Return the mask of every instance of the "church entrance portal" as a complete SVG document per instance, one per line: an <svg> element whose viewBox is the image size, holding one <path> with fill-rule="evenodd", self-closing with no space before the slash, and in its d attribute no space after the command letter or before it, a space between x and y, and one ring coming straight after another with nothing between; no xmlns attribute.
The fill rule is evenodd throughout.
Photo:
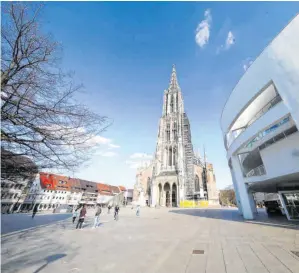
<svg viewBox="0 0 299 273"><path fill-rule="evenodd" d="M172 189L172 207L176 207L177 205L177 189L176 184L173 184Z"/></svg>
<svg viewBox="0 0 299 273"><path fill-rule="evenodd" d="M168 182L167 183L166 182L164 186L165 198L165 206L167 206L167 207L171 206L171 201L170 186Z"/></svg>

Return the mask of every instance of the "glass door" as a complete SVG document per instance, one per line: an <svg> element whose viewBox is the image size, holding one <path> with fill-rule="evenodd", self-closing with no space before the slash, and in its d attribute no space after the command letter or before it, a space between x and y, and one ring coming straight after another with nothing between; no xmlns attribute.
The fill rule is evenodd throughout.
<svg viewBox="0 0 299 273"><path fill-rule="evenodd" d="M288 219L291 220L299 220L299 191L286 191L284 192L279 192L280 196L281 196L281 200L285 209L286 214Z"/></svg>

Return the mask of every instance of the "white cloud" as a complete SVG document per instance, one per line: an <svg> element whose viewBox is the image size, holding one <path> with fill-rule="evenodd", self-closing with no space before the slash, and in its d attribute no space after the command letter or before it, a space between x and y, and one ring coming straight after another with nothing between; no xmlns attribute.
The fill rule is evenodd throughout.
<svg viewBox="0 0 299 273"><path fill-rule="evenodd" d="M100 155L104 157L112 157L117 156L117 153L113 152L100 152Z"/></svg>
<svg viewBox="0 0 299 273"><path fill-rule="evenodd" d="M130 158L133 159L151 159L152 157L153 156L145 153L135 153L131 155Z"/></svg>
<svg viewBox="0 0 299 273"><path fill-rule="evenodd" d="M145 167L149 165L150 165L151 161L152 160L140 161L134 161L129 160L125 161L125 162L129 167L133 169L137 169L141 167Z"/></svg>
<svg viewBox="0 0 299 273"><path fill-rule="evenodd" d="M109 144L109 148L120 148L120 146L118 145L113 144Z"/></svg>
<svg viewBox="0 0 299 273"><path fill-rule="evenodd" d="M205 19L200 22L197 27L196 30L195 40L199 47L200 46L202 48L208 43L210 36L210 30L212 19L211 13L209 9L205 11L204 15Z"/></svg>
<svg viewBox="0 0 299 273"><path fill-rule="evenodd" d="M225 45L225 49L229 50L228 49L235 43L235 38L232 32L230 31L229 30L226 40Z"/></svg>
<svg viewBox="0 0 299 273"><path fill-rule="evenodd" d="M150 164L153 157L152 155L144 153L134 153L129 157L130 159L125 162L130 168L135 169L142 167L145 167L149 165Z"/></svg>
<svg viewBox="0 0 299 273"><path fill-rule="evenodd" d="M109 143L113 140L100 136L95 136L89 139L91 140L87 141L91 144L95 144L94 145L98 144L102 144L106 145L111 144Z"/></svg>
<svg viewBox="0 0 299 273"><path fill-rule="evenodd" d="M135 169L139 168L141 166L141 162L139 162L127 160L126 162L125 160L125 162L130 168Z"/></svg>
<svg viewBox="0 0 299 273"><path fill-rule="evenodd" d="M231 46L235 44L235 37L233 33L231 32L233 31L229 31L226 38L225 45L221 45L221 46L217 48L216 53L217 54L221 53L220 52L224 50L228 50Z"/></svg>
<svg viewBox="0 0 299 273"><path fill-rule="evenodd" d="M243 70L245 71L250 67L253 62L250 58L248 58L244 61L243 62Z"/></svg>

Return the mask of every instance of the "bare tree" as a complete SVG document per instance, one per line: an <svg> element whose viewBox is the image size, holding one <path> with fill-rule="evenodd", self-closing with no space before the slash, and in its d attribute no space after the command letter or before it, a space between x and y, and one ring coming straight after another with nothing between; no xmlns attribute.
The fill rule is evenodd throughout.
<svg viewBox="0 0 299 273"><path fill-rule="evenodd" d="M227 190L220 190L219 199L221 204L224 205L228 206L228 205L232 206L236 206L237 204L235 195L235 191L233 189L229 189Z"/></svg>
<svg viewBox="0 0 299 273"><path fill-rule="evenodd" d="M108 119L93 112L87 107L77 102L75 96L82 86L74 84L71 76L62 72L57 65L59 46L50 36L40 32L39 17L42 6L33 9L32 4L16 3L5 3L2 7L2 17L1 35L2 39L1 46L2 51L1 74L1 149L10 152L1 154L2 159L7 159L11 162L15 156L26 156L32 159L39 169L46 168L66 169L73 170L89 158L97 136L109 126Z"/></svg>

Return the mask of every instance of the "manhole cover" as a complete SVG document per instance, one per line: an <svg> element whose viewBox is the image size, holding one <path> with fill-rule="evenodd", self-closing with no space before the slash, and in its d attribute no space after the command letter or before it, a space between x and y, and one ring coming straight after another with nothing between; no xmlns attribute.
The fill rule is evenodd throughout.
<svg viewBox="0 0 299 273"><path fill-rule="evenodd" d="M299 251L291 251L293 254L299 257Z"/></svg>
<svg viewBox="0 0 299 273"><path fill-rule="evenodd" d="M204 250L193 250L192 254L204 254Z"/></svg>

